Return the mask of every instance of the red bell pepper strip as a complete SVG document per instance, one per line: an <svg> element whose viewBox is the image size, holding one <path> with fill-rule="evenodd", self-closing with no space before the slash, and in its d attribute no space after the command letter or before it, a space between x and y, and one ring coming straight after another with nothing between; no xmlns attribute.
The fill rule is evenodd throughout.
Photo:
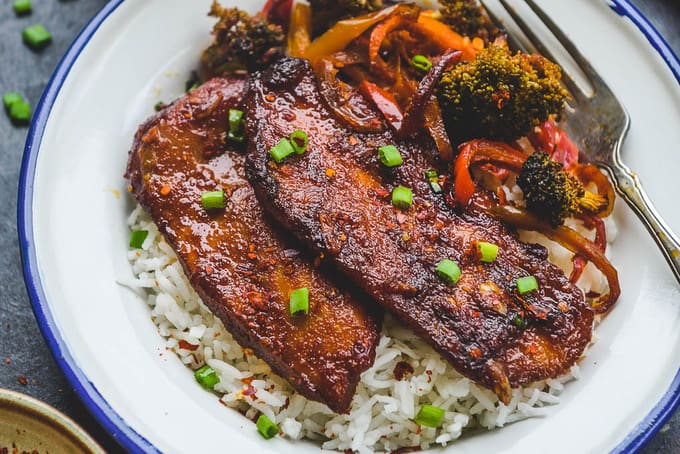
<svg viewBox="0 0 680 454"><path fill-rule="evenodd" d="M375 106L383 115L390 125L396 130L400 129L403 119L403 115L397 102L392 94L382 89L375 84L364 79L359 85L358 89L361 94L372 102Z"/></svg>
<svg viewBox="0 0 680 454"><path fill-rule="evenodd" d="M293 0L268 0L262 9L262 13L266 18L268 22L282 26L285 30L288 27L293 4Z"/></svg>

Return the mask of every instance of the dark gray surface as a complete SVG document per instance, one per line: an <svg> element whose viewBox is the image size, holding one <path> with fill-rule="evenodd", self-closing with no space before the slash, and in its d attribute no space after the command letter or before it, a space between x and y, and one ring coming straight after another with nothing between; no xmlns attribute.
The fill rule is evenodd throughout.
<svg viewBox="0 0 680 454"><path fill-rule="evenodd" d="M26 293L22 274L16 228L16 199L19 169L27 128L13 126L4 114L0 114L0 240L0 386L26 393L43 400L68 414L85 428L110 452L122 451L110 437L98 425L80 402L54 361L38 328ZM77 34L92 16L105 4L106 0L33 0L34 12L29 16L18 18L11 12L11 0L3 0L0 8L0 92L17 91L23 93L35 107L42 91L59 60ZM678 54L680 54L680 0L632 0L656 25ZM676 412L668 424L641 452L645 454L660 453L680 453L680 412ZM41 52L32 52L21 42L21 31L24 27L40 22L53 34L53 43ZM27 384L21 384L24 376Z"/></svg>

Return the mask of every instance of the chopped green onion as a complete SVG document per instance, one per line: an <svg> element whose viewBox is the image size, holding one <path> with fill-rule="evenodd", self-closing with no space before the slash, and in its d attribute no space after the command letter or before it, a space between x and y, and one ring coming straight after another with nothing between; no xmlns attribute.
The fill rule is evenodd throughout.
<svg viewBox="0 0 680 454"><path fill-rule="evenodd" d="M409 209L412 205L412 198L413 200L412 190L406 187L402 186L398 186L393 189L392 194L392 205L397 208L404 209Z"/></svg>
<svg viewBox="0 0 680 454"><path fill-rule="evenodd" d="M295 153L295 150L290 142L287 138L282 138L275 146L271 148L269 152L272 157L277 163L281 163L285 158Z"/></svg>
<svg viewBox="0 0 680 454"><path fill-rule="evenodd" d="M524 294L538 289L538 282L534 276L528 276L517 279L516 283L519 294Z"/></svg>
<svg viewBox="0 0 680 454"><path fill-rule="evenodd" d="M148 235L148 231L144 230L133 230L130 235L129 247L136 249L141 249L143 243Z"/></svg>
<svg viewBox="0 0 680 454"><path fill-rule="evenodd" d="M52 37L50 33L40 24L35 24L35 25L28 27L23 30L22 35L24 42L30 47L35 50L41 49L51 42Z"/></svg>
<svg viewBox="0 0 680 454"><path fill-rule="evenodd" d="M212 389L220 380L217 375L213 368L206 364L194 372L195 378L200 385L206 389Z"/></svg>
<svg viewBox="0 0 680 454"><path fill-rule="evenodd" d="M412 59L412 64L417 68L423 71L429 71L432 66L432 62L426 57L423 55L415 55Z"/></svg>
<svg viewBox="0 0 680 454"><path fill-rule="evenodd" d="M273 422L265 415L261 414L258 419L256 423L257 429L260 434L266 439L271 439L279 433L279 427Z"/></svg>
<svg viewBox="0 0 680 454"><path fill-rule="evenodd" d="M429 184L431 188L434 193L438 194L442 192L442 189L438 182L430 182Z"/></svg>
<svg viewBox="0 0 680 454"><path fill-rule="evenodd" d="M222 209L225 207L226 203L225 195L223 190L219 190L215 191L202 193L201 198L203 206L206 210L215 209Z"/></svg>
<svg viewBox="0 0 680 454"><path fill-rule="evenodd" d="M305 131L297 130L290 135L290 141L293 148L297 154L303 154L306 150L308 146L308 137Z"/></svg>
<svg viewBox="0 0 680 454"><path fill-rule="evenodd" d="M309 313L309 289L305 287L294 290L290 293L290 302L289 300L290 314L293 315L297 315L302 313L306 315Z"/></svg>
<svg viewBox="0 0 680 454"><path fill-rule="evenodd" d="M23 96L20 94L15 92L11 92L9 93L5 93L3 96L3 101L4 107L8 110L10 109L13 104L24 101Z"/></svg>
<svg viewBox="0 0 680 454"><path fill-rule="evenodd" d="M438 174L436 170L432 169L429 169L425 171L425 176L428 180L429 181L438 180L439 175Z"/></svg>
<svg viewBox="0 0 680 454"><path fill-rule="evenodd" d="M414 420L418 424L421 426L433 427L438 427L441 423L445 414L445 410L441 408L426 404L420 408Z"/></svg>
<svg viewBox="0 0 680 454"><path fill-rule="evenodd" d="M396 146L392 145L387 145L378 148L380 162L387 167L395 167L400 166L403 162L402 156Z"/></svg>
<svg viewBox="0 0 680 454"><path fill-rule="evenodd" d="M481 261L487 263L492 263L496 259L499 249L497 245L492 243L484 242L477 242L477 246L481 256Z"/></svg>
<svg viewBox="0 0 680 454"><path fill-rule="evenodd" d="M187 93L192 91L200 87L201 83L198 81L192 84L187 91Z"/></svg>
<svg viewBox="0 0 680 454"><path fill-rule="evenodd" d="M29 121L31 117L30 106L27 102L23 101L19 101L12 104L9 109L9 114L11 119L16 122L21 123L25 123Z"/></svg>
<svg viewBox="0 0 680 454"><path fill-rule="evenodd" d="M456 284L460 280L462 273L457 263L449 259L444 259L436 266L435 270L437 274L442 280L448 284Z"/></svg>
<svg viewBox="0 0 680 454"><path fill-rule="evenodd" d="M425 171L425 178L427 179L430 186L433 192L438 194L442 192L442 188L438 181L439 181L439 176L436 170L432 169L428 169L430 170Z"/></svg>
<svg viewBox="0 0 680 454"><path fill-rule="evenodd" d="M163 101L159 101L154 105L154 109L157 113L166 107L166 105Z"/></svg>
<svg viewBox="0 0 680 454"><path fill-rule="evenodd" d="M229 132L238 135L242 135L243 126L244 120L244 114L242 110L234 109L229 109L228 114L229 128Z"/></svg>
<svg viewBox="0 0 680 454"><path fill-rule="evenodd" d="M244 135L242 134L234 133L231 131L229 131L228 134L228 139L237 142L242 143L245 139Z"/></svg>
<svg viewBox="0 0 680 454"><path fill-rule="evenodd" d="M512 319L512 322L517 328L522 329L526 328L526 321L521 315L517 314L516 313Z"/></svg>
<svg viewBox="0 0 680 454"><path fill-rule="evenodd" d="M30 0L15 0L13 3L13 8L15 12L15 14L19 15L23 15L28 14L32 11L32 6Z"/></svg>

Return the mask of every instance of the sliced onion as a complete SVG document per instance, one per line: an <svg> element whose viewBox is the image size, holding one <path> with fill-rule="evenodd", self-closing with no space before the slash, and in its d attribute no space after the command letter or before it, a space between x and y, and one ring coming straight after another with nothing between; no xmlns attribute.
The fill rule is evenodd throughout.
<svg viewBox="0 0 680 454"><path fill-rule="evenodd" d="M429 133L436 145L441 158L445 161L452 161L454 155L453 148L446 130L441 111L438 101L436 97L432 97L425 110L425 124Z"/></svg>
<svg viewBox="0 0 680 454"><path fill-rule="evenodd" d="M462 53L458 51L449 50L432 66L425 77L421 80L415 93L412 97L405 111L404 118L401 128L397 133L399 137L407 137L413 134L420 127L424 124L424 117L426 108L435 91L436 87L444 72L460 60Z"/></svg>
<svg viewBox="0 0 680 454"><path fill-rule="evenodd" d="M319 80L319 92L326 105L335 116L353 130L360 132L379 132L384 129L380 120L374 115L372 110L366 109L366 112L360 112L358 108L353 108L352 102L358 103L359 99L363 104L365 102L364 98L360 95L354 89L336 79L337 70L330 59L323 58L317 62L314 68Z"/></svg>
<svg viewBox="0 0 680 454"><path fill-rule="evenodd" d="M572 252L590 261L603 273L607 280L609 288L609 293L601 296L591 302L591 309L597 313L607 313L616 302L620 294L620 288L617 271L611 264L598 245L588 240L572 229L565 226L561 226L554 228L548 223L541 220L527 211L507 206L497 206L491 208L481 207L493 216L520 229L538 231L550 239L557 242Z"/></svg>

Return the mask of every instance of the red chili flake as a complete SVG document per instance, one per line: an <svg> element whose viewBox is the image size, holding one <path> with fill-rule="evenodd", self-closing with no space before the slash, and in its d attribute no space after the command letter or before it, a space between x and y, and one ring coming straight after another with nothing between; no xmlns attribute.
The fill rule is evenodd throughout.
<svg viewBox="0 0 680 454"><path fill-rule="evenodd" d="M11 359L10 358L6 358L5 363L5 364L9 364L11 363Z"/></svg>
<svg viewBox="0 0 680 454"><path fill-rule="evenodd" d="M400 381L404 379L407 374L413 374L414 370L412 366L408 363L404 361L399 361L394 368L393 373L396 379Z"/></svg>
<svg viewBox="0 0 680 454"><path fill-rule="evenodd" d="M339 240L343 242L346 241L347 238L345 234L343 233L342 232L339 236Z"/></svg>
<svg viewBox="0 0 680 454"><path fill-rule="evenodd" d="M352 135L352 136L349 137L348 141L350 145L356 145L360 142L359 141L356 137Z"/></svg>
<svg viewBox="0 0 680 454"><path fill-rule="evenodd" d="M330 168L327 168L325 172L325 174L328 178L332 178L336 176L337 174L337 173L334 169Z"/></svg>
<svg viewBox="0 0 680 454"><path fill-rule="evenodd" d="M247 385L251 385L252 381L254 380L254 376L250 376L241 379L242 383L246 384Z"/></svg>
<svg viewBox="0 0 680 454"><path fill-rule="evenodd" d="M213 273L214 270L212 266L208 265L206 265L204 269L206 273L207 274L209 275Z"/></svg>
<svg viewBox="0 0 680 454"><path fill-rule="evenodd" d="M280 172L284 175L287 176L291 176L293 172L293 170L291 166L287 165L284 164L279 167Z"/></svg>
<svg viewBox="0 0 680 454"><path fill-rule="evenodd" d="M254 307L260 310L265 310L267 307L265 303L265 299L261 293L256 291L252 291L245 294L246 298L250 303Z"/></svg>
<svg viewBox="0 0 680 454"><path fill-rule="evenodd" d="M482 355L482 351L478 348L476 347L472 347L474 348L470 349L470 356L472 356L474 358L480 358Z"/></svg>
<svg viewBox="0 0 680 454"><path fill-rule="evenodd" d="M501 110L505 102L510 99L510 92L507 90L502 90L500 91L492 94L491 99L492 97L492 100L496 101L497 107L500 111Z"/></svg>
<svg viewBox="0 0 680 454"><path fill-rule="evenodd" d="M256 388L249 384L245 390L241 393L245 396L252 396L256 394L257 390Z"/></svg>
<svg viewBox="0 0 680 454"><path fill-rule="evenodd" d="M524 348L524 353L531 354L533 354L538 353L539 349L537 345L533 343L529 344Z"/></svg>
<svg viewBox="0 0 680 454"><path fill-rule="evenodd" d="M377 197L382 198L386 198L390 196L390 192L385 189L381 187L373 189L373 192Z"/></svg>
<svg viewBox="0 0 680 454"><path fill-rule="evenodd" d="M181 349L190 350L188 351L193 351L197 350L199 346L197 345L192 344L184 340L179 340L178 344Z"/></svg>
<svg viewBox="0 0 680 454"><path fill-rule="evenodd" d="M18 381L20 385L26 386L28 382L25 376L21 375L18 377Z"/></svg>
<svg viewBox="0 0 680 454"><path fill-rule="evenodd" d="M476 318L480 317L481 313L480 311L473 310L471 313L472 317Z"/></svg>
<svg viewBox="0 0 680 454"><path fill-rule="evenodd" d="M505 205L507 200L505 192L501 187L499 187L496 192L496 196L497 196L499 201L499 205Z"/></svg>
<svg viewBox="0 0 680 454"><path fill-rule="evenodd" d="M253 244L249 244L248 247L249 252L254 252L255 250L255 245Z"/></svg>
<svg viewBox="0 0 680 454"><path fill-rule="evenodd" d="M163 196L167 196L171 191L171 189L169 185L164 185L160 190L160 194Z"/></svg>
<svg viewBox="0 0 680 454"><path fill-rule="evenodd" d="M271 93L265 96L265 99L269 102L274 102L276 99L275 95Z"/></svg>
<svg viewBox="0 0 680 454"><path fill-rule="evenodd" d="M542 320L546 320L548 315L548 313L543 311L537 311L533 313L536 318Z"/></svg>
<svg viewBox="0 0 680 454"><path fill-rule="evenodd" d="M254 252L249 252L247 255L248 258L252 260L254 260L258 257L257 256Z"/></svg>

